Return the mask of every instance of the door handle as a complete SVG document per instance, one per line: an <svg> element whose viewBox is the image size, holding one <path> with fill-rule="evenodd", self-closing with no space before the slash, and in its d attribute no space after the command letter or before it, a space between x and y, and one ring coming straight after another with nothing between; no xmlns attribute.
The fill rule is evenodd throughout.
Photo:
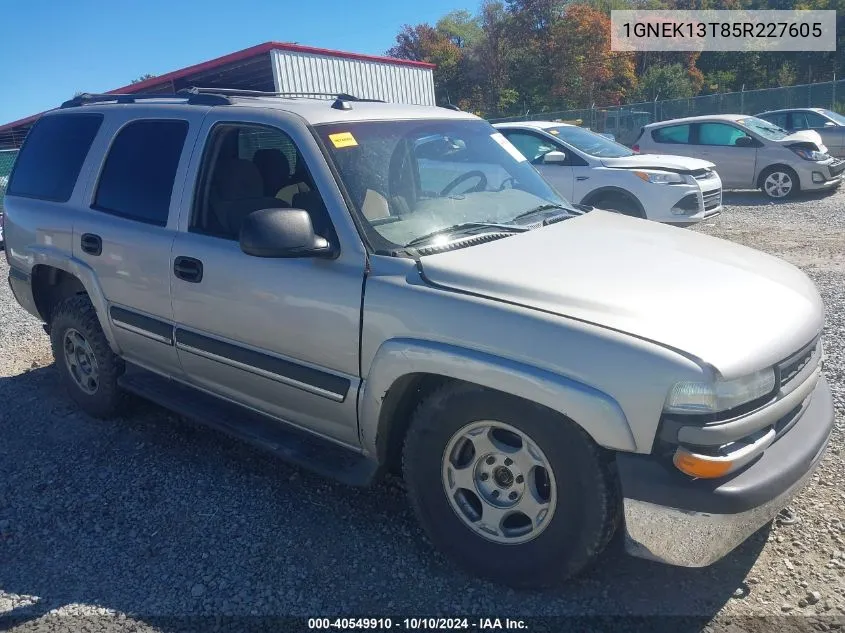
<svg viewBox="0 0 845 633"><path fill-rule="evenodd" d="M201 261L194 258L182 256L177 256L174 261L174 272L175 276L185 281L193 283L200 283L203 276L203 265Z"/></svg>
<svg viewBox="0 0 845 633"><path fill-rule="evenodd" d="M99 256L102 252L102 240L99 235L88 233L86 233L81 236L80 242L81 248L84 252L94 256Z"/></svg>
<svg viewBox="0 0 845 633"><path fill-rule="evenodd" d="M589 176L576 176L576 181L581 181L588 180L589 178Z"/></svg>

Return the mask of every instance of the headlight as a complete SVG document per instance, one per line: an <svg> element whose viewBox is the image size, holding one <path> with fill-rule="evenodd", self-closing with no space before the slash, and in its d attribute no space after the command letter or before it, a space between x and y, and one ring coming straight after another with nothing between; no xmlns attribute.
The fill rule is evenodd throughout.
<svg viewBox="0 0 845 633"><path fill-rule="evenodd" d="M682 175L676 173L666 172L635 171L632 173L644 181L656 184L680 184L686 182L686 181Z"/></svg>
<svg viewBox="0 0 845 633"><path fill-rule="evenodd" d="M829 155L821 152L798 147L790 147L791 150L802 158L806 160L817 162L823 161L828 159Z"/></svg>
<svg viewBox="0 0 845 633"><path fill-rule="evenodd" d="M716 381L711 383L686 381L676 383L669 392L664 407L664 412L680 414L712 414L732 409L761 397L773 391L775 384L775 374L772 367L750 375L728 381Z"/></svg>

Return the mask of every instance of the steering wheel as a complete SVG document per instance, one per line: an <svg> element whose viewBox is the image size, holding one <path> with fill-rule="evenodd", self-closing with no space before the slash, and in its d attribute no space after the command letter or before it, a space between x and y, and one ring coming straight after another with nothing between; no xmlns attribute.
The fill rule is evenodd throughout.
<svg viewBox="0 0 845 633"><path fill-rule="evenodd" d="M516 184L516 180L514 177L508 176L501 182L498 191L504 191L508 183L511 185L507 188L513 189Z"/></svg>
<svg viewBox="0 0 845 633"><path fill-rule="evenodd" d="M473 187L464 192L465 193L473 191L480 191L486 188L488 180L484 172L477 170L472 170L459 176L453 180L443 188L439 195L443 197L447 196L454 189L460 184L465 181L472 178L478 178L479 182Z"/></svg>

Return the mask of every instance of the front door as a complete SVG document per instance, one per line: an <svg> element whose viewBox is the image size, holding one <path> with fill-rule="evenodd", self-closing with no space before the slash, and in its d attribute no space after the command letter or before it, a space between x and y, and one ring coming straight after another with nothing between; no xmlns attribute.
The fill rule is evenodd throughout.
<svg viewBox="0 0 845 633"><path fill-rule="evenodd" d="M697 132L695 136L695 144L688 147L694 151L693 156L708 161L713 162L725 188L756 188L754 180L757 151L757 147L745 147L736 145L737 140L748 136L745 131L728 123L714 122L706 122L697 125Z"/></svg>
<svg viewBox="0 0 845 633"><path fill-rule="evenodd" d="M796 111L791 114L792 127L795 131L812 130L817 132L821 137L823 143L827 148L829 153L834 156L841 157L845 151L843 144L843 133L845 133L845 127L837 125L817 112L809 111Z"/></svg>
<svg viewBox="0 0 845 633"><path fill-rule="evenodd" d="M539 134L528 130L508 129L502 129L502 133L529 161L538 170L545 180L553 186L561 196L569 200L573 200L574 186L574 179L572 166L565 164L544 164L543 157L546 153L553 151L566 151L554 142Z"/></svg>
<svg viewBox="0 0 845 633"><path fill-rule="evenodd" d="M259 411L349 445L357 445L356 395L359 382L359 328L365 257L363 246L336 229L338 215L347 213L337 187L326 168L312 170L302 156L319 156L319 149L304 125L293 120L280 126L281 115L258 111L232 123L230 111L222 114L211 111L201 133L205 146L195 153L198 186L192 201L186 199L171 262L172 287L177 351L188 380L199 387ZM249 256L238 247L239 226L248 213L264 208L291 207L309 210L316 232L340 247L337 259L300 258L282 259Z"/></svg>

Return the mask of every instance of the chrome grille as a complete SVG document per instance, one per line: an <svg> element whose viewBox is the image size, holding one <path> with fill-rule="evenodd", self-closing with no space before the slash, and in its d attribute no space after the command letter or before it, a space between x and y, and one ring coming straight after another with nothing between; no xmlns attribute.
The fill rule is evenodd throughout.
<svg viewBox="0 0 845 633"><path fill-rule="evenodd" d="M703 170L697 170L691 173L695 179L699 181L706 180L714 177L715 173L714 171L709 169Z"/></svg>
<svg viewBox="0 0 845 633"><path fill-rule="evenodd" d="M816 339L806 346L785 360L778 364L778 370L780 381L780 386L783 387L792 381L810 363L816 364L819 362L818 353L818 340Z"/></svg>

